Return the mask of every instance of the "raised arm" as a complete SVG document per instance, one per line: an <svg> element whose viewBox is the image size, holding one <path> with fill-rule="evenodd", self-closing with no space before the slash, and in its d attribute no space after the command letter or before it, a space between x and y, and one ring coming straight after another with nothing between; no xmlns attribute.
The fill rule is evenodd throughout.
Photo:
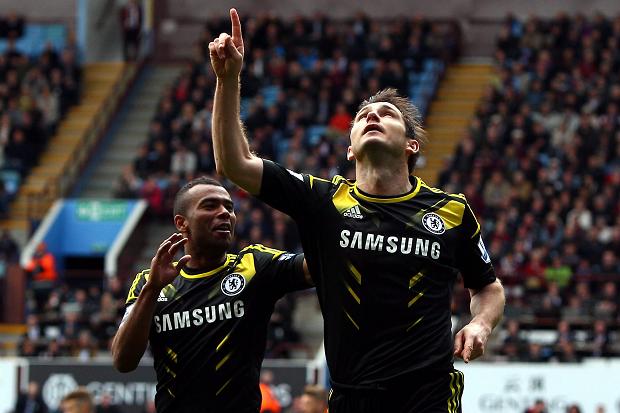
<svg viewBox="0 0 620 413"><path fill-rule="evenodd" d="M217 78L212 119L212 127L213 143L216 166L218 173L227 177L244 189L253 194L258 194L260 190L263 170L263 164L260 158L251 153L240 118L240 74L243 62L244 48L240 21L236 10L231 8L230 13L232 28L232 36L224 32L209 45L211 63Z"/></svg>
<svg viewBox="0 0 620 413"><path fill-rule="evenodd" d="M180 234L174 234L161 244L155 256L152 261L148 280L140 292L136 302L129 307L123 320L113 340L111 348L114 367L121 372L127 372L135 370L147 347L150 328L159 294L163 287L171 283L191 257L187 255L180 259L176 266L173 265L173 260L176 253L187 240Z"/></svg>

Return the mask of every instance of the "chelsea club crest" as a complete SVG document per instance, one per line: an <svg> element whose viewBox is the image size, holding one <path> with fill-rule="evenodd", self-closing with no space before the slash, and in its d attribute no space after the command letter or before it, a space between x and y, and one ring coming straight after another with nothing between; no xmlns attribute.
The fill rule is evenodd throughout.
<svg viewBox="0 0 620 413"><path fill-rule="evenodd" d="M225 295L229 296L233 296L239 294L244 288L246 283L245 279L241 274L237 273L233 273L228 275L222 280L221 285L221 290Z"/></svg>

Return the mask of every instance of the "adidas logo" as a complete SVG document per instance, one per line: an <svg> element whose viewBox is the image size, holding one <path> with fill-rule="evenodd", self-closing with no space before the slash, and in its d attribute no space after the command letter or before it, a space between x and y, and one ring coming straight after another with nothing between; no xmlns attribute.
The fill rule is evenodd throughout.
<svg viewBox="0 0 620 413"><path fill-rule="evenodd" d="M161 290L159 294L159 296L157 300L159 302L167 302L168 300L168 299L165 295L163 290Z"/></svg>
<svg viewBox="0 0 620 413"><path fill-rule="evenodd" d="M358 205L356 205L346 210L343 214L343 216L358 219L362 219L364 218L362 214Z"/></svg>

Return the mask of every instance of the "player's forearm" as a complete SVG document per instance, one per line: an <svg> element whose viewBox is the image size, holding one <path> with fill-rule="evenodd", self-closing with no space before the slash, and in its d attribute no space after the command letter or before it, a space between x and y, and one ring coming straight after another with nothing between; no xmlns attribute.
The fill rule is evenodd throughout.
<svg viewBox="0 0 620 413"><path fill-rule="evenodd" d="M478 323L488 328L489 332L496 326L503 316L505 301L504 289L499 280L498 280L473 293L471 298L470 307L472 318L471 323Z"/></svg>
<svg viewBox="0 0 620 413"><path fill-rule="evenodd" d="M240 120L240 86L237 79L218 79L215 92L212 125L213 143L216 166L218 173L227 177L249 192L255 194L259 192L262 175L262 160L252 154Z"/></svg>
<svg viewBox="0 0 620 413"><path fill-rule="evenodd" d="M141 292L126 320L122 323L113 340L111 348L114 366L118 371L123 372L133 371L137 366L147 347L150 328L159 292L147 284Z"/></svg>

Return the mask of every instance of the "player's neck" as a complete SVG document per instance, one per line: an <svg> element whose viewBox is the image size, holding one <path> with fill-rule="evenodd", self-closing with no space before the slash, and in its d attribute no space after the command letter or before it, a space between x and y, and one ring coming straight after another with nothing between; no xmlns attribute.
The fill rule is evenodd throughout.
<svg viewBox="0 0 620 413"><path fill-rule="evenodd" d="M377 167L373 165L356 162L356 185L362 191L371 195L392 196L403 194L409 192L412 188L406 164L399 168L381 167Z"/></svg>
<svg viewBox="0 0 620 413"><path fill-rule="evenodd" d="M185 253L189 253L192 257L186 265L188 268L209 271L217 268L224 264L226 260L226 251L215 252L212 254L205 253L199 254L193 254L189 251Z"/></svg>

